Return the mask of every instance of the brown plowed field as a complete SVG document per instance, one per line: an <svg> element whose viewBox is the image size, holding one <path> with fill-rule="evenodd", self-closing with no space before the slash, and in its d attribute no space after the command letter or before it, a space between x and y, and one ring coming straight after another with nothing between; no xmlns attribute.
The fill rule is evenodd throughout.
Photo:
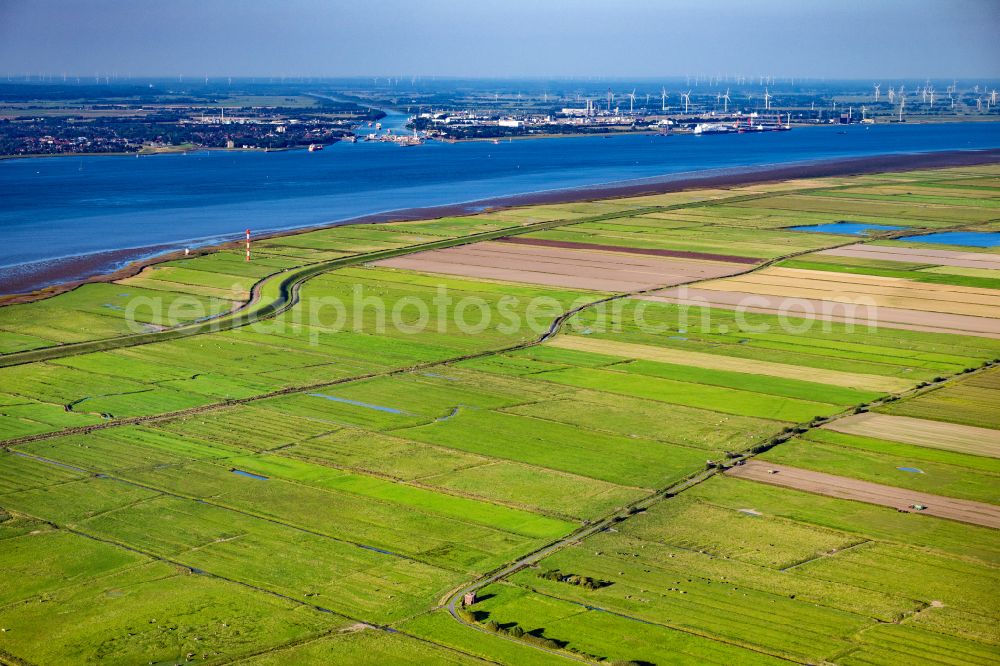
<svg viewBox="0 0 1000 666"><path fill-rule="evenodd" d="M916 512L908 507L917 504L925 506L919 513L993 528L1000 528L1000 506L967 500L962 500L889 486L788 466L773 464L758 460L749 460L744 465L736 466L726 471L727 475L832 497L863 502Z"/></svg>
<svg viewBox="0 0 1000 666"><path fill-rule="evenodd" d="M836 256L865 258L869 259L931 264L973 268L1000 269L1000 255L983 253L903 247L880 246L864 244L859 244L821 251L817 253Z"/></svg>
<svg viewBox="0 0 1000 666"><path fill-rule="evenodd" d="M679 258L745 264L758 264L761 260L742 256L682 251L662 249L644 248L554 240L523 237L500 238L500 242L515 244L568 249L593 250L642 255Z"/></svg>
<svg viewBox="0 0 1000 666"><path fill-rule="evenodd" d="M712 261L700 261L631 255L588 250L578 250L494 242L483 242L478 244L424 252L380 261L376 265L431 273L609 292L628 292L678 284L695 280L728 276L746 270L745 266Z"/></svg>
<svg viewBox="0 0 1000 666"><path fill-rule="evenodd" d="M908 417L868 412L839 419L823 427L841 433L877 438L928 447L996 458L1000 458L1000 431L972 426Z"/></svg>

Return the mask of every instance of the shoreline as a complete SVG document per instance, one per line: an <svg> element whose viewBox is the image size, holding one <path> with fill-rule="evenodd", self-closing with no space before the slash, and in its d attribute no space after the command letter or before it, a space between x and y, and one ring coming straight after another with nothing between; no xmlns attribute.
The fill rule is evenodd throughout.
<svg viewBox="0 0 1000 666"><path fill-rule="evenodd" d="M1000 148L982 150L895 154L827 160L770 167L748 168L719 173L690 172L690 177L668 177L644 179L641 183L629 181L555 190L550 190L436 206L402 209L366 215L335 222L265 233L255 237L258 241L289 236L342 226L430 220L450 216L464 216L524 206L583 202L679 192L683 190L729 187L784 181L793 179L856 175L917 169L973 166L1000 162ZM121 249L49 261L46 268L20 280L10 279L10 292L0 295L0 306L42 300L90 283L111 282L136 275L145 268L185 257L183 249L169 250L173 246L161 244L147 247ZM235 240L192 248L188 258L221 250L239 248L241 241ZM115 270L105 270L108 262L125 261L131 257L135 259Z"/></svg>
<svg viewBox="0 0 1000 666"><path fill-rule="evenodd" d="M45 158L126 157L138 155L143 157L197 153L203 151L234 152L253 152L270 153L306 150L308 146L302 145L274 148L229 148L194 145L190 147L168 147L164 149L144 150L133 152L78 152L43 154L0 155L0 161ZM683 136L693 135L690 131L676 130L666 133L652 129L642 130L616 130L592 132L532 134L494 137L452 138L434 138L429 140L452 144L499 141L513 141L591 137L646 136L672 135ZM953 118L920 117L908 119L902 124L907 125L946 124L957 123L1000 123L1000 117L980 116ZM834 123L809 123L797 121L792 123L792 129L807 129L825 127L857 127L858 125L841 126ZM872 125L896 125L895 120L875 120ZM355 133L354 136L361 142L364 135ZM344 140L340 139L329 144L323 144L329 146Z"/></svg>
<svg viewBox="0 0 1000 666"><path fill-rule="evenodd" d="M44 153L17 155L0 155L0 160L12 160L56 158L121 157L130 157L134 156L147 157L152 157L164 155L181 155L212 151L213 152L244 153L249 152L272 153L296 150L306 150L308 146L298 146L275 148L235 148L196 146L192 144L192 147L170 147L162 149L143 150L132 152L115 151L111 152L74 152L46 154Z"/></svg>

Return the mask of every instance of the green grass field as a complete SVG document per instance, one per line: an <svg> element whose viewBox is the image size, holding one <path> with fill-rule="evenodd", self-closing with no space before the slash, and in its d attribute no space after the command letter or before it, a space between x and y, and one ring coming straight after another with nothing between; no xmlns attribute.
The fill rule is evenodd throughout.
<svg viewBox="0 0 1000 666"><path fill-rule="evenodd" d="M547 342L537 343L558 315L611 294L449 277L372 266L366 254L514 228L539 238L772 259L858 239L784 230L789 226L851 220L933 229L995 221L1000 190L995 166L818 179L506 210L429 221L339 227L259 240L250 263L234 250L215 251L156 266L123 284L93 284L32 304L0 307L0 355L127 334L126 308L132 296L190 303L181 320L229 311L259 281L276 297L279 273L345 257L355 263L319 273L297 287L302 300L277 317L239 328L0 366L0 663L385 664L778 664L1000 664L1000 541L993 529L730 477L720 468L743 456L959 499L997 504L998 459L811 427L816 416L837 418L858 408L1000 430L1000 373L980 367L1000 357L1000 339L838 324L788 331L776 316L626 299L581 309ZM785 266L996 289L993 274L805 254ZM488 311L492 324L471 331L449 324L412 330L440 289L468 302L471 321ZM453 595L494 571L500 578L478 588L475 604L448 612ZM624 343L603 354L567 346L565 340ZM148 331L169 322L152 312L139 320ZM849 373L876 384L878 391L845 381Z"/></svg>
<svg viewBox="0 0 1000 666"><path fill-rule="evenodd" d="M952 422L975 426L991 428L1000 428L1000 372L993 370L950 385L941 387L927 393L914 400L891 405L883 410L887 413Z"/></svg>

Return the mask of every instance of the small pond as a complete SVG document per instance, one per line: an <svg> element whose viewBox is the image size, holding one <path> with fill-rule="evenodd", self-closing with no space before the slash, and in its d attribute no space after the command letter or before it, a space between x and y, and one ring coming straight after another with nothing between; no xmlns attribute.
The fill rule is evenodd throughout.
<svg viewBox="0 0 1000 666"><path fill-rule="evenodd" d="M870 234L871 232L888 231L897 230L907 228L900 226L847 222L837 222L825 224L788 227L787 230L820 233L854 235L860 236Z"/></svg>

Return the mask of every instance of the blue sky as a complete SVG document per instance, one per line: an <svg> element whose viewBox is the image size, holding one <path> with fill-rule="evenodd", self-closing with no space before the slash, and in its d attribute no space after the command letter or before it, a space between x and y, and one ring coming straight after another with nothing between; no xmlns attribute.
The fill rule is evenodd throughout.
<svg viewBox="0 0 1000 666"><path fill-rule="evenodd" d="M642 77L733 74L837 78L901 77L920 78L1000 77L1000 0L771 0L698 2L690 0L577 0L380 0L376 2L221 0L0 0L0 72L7 74L67 74L93 76L96 72L139 75L236 76L373 76L589 77L618 76Z"/></svg>

